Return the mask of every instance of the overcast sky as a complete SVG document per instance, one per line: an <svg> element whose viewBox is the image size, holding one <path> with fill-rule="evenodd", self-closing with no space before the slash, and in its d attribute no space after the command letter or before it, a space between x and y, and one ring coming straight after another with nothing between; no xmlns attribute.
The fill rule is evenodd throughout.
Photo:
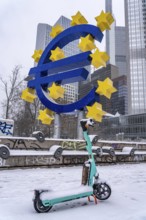
<svg viewBox="0 0 146 220"><path fill-rule="evenodd" d="M96 24L94 17L98 15L103 8L104 11L104 0L42 0L0 0L0 50L1 54L0 69L0 74L8 75L15 65L20 64L26 69L33 65L33 61L31 57L35 47L37 23L47 23L53 25L60 16L63 15L69 18L77 12L78 10L85 16L89 23ZM124 0L113 0L113 9L115 17L116 17L117 25L124 25L124 15L123 4Z"/></svg>
<svg viewBox="0 0 146 220"><path fill-rule="evenodd" d="M53 25L60 16L63 15L71 19L71 16L76 14L77 11L79 11L83 14L90 24L96 24L94 17L100 14L101 10L105 10L104 0L41 0L0 0L0 76L7 77L11 72L15 65L19 64L23 66L22 72L24 76L27 76L29 70L33 65L33 60L31 57L33 53L35 48L36 37L37 23L45 23ZM113 0L113 12L115 16L117 25L124 26L124 0Z"/></svg>

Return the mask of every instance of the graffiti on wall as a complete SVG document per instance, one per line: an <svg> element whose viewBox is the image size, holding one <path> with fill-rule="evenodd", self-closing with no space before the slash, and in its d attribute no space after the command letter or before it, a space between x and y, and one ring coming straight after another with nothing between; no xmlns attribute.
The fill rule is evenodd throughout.
<svg viewBox="0 0 146 220"><path fill-rule="evenodd" d="M32 141L30 141L22 139L8 139L8 142L6 143L9 148L14 149L32 149L37 150L35 149L40 149L42 148L40 142Z"/></svg>
<svg viewBox="0 0 146 220"><path fill-rule="evenodd" d="M61 158L59 159L55 159L54 157L42 156L37 156L39 157L34 156L32 157L27 157L25 158L25 162L26 166L34 166L38 165L38 166L42 165L46 166L47 165L52 165L56 164L56 165L61 163Z"/></svg>
<svg viewBox="0 0 146 220"><path fill-rule="evenodd" d="M61 147L64 149L71 150L80 150L85 149L85 142L75 141L77 142L73 141L66 141L68 140L64 141L61 143Z"/></svg>
<svg viewBox="0 0 146 220"><path fill-rule="evenodd" d="M13 134L14 121L12 120L4 119L0 119L0 136L12 136Z"/></svg>
<svg viewBox="0 0 146 220"><path fill-rule="evenodd" d="M62 161L63 165L68 165L79 164L83 164L87 159L88 161L88 156L63 156L63 157Z"/></svg>
<svg viewBox="0 0 146 220"><path fill-rule="evenodd" d="M38 139L27 137L29 138L6 138L0 139L1 144L7 145L10 149L23 149L27 150L28 149L35 150L39 150L43 149L44 150L48 150L51 146L56 145L60 145L63 149L74 150L78 150L85 149L85 142L83 141L71 141L65 140L47 139L43 142L40 142L36 140Z"/></svg>
<svg viewBox="0 0 146 220"><path fill-rule="evenodd" d="M82 155L64 155L57 159L56 159L52 156L12 156L7 160L2 160L4 159L0 158L0 167L19 167L38 166L54 166L52 167L59 166L59 167L62 165L80 165L84 164L85 161L88 160L88 156ZM95 161L98 166L98 164L109 163L107 164L116 163L123 163L133 162L131 163L137 162L141 162L146 161L146 156L142 155L137 155L133 157L129 156L128 157L120 156L112 157L108 155L100 157L95 156Z"/></svg>
<svg viewBox="0 0 146 220"><path fill-rule="evenodd" d="M7 160L2 160L4 159L0 158L0 166L1 168L6 167L20 167L37 166L50 166L62 164L62 158L55 159L54 157L50 156L17 156L13 157L13 156L11 157Z"/></svg>

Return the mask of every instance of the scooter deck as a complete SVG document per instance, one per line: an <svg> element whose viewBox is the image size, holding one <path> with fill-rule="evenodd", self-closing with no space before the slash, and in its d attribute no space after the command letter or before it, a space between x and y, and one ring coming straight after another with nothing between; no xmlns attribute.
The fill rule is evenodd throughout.
<svg viewBox="0 0 146 220"><path fill-rule="evenodd" d="M82 185L76 188L69 189L62 191L50 191L42 193L40 199L41 197L42 202L44 206L51 206L58 203L69 201L76 199L78 199L86 197L93 195L93 187L89 186L86 186Z"/></svg>

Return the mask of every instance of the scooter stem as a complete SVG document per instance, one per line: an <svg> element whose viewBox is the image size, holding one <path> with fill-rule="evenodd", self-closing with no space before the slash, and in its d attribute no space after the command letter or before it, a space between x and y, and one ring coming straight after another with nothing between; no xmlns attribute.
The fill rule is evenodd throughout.
<svg viewBox="0 0 146 220"><path fill-rule="evenodd" d="M90 163L90 173L89 178L88 185L91 186L93 185L94 179L96 175L97 172L96 167L96 166L94 158L92 151L92 144L88 135L87 130L85 131L83 131L84 138L86 142L86 148L88 152Z"/></svg>

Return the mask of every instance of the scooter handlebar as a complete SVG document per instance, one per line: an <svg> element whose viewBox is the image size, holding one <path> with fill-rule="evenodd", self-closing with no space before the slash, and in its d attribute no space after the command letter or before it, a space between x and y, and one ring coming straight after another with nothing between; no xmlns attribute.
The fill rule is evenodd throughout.
<svg viewBox="0 0 146 220"><path fill-rule="evenodd" d="M91 126L93 127L94 126L94 122L93 119L89 118L90 119L82 119L80 122L81 126L83 130L83 131L87 131L88 127Z"/></svg>

